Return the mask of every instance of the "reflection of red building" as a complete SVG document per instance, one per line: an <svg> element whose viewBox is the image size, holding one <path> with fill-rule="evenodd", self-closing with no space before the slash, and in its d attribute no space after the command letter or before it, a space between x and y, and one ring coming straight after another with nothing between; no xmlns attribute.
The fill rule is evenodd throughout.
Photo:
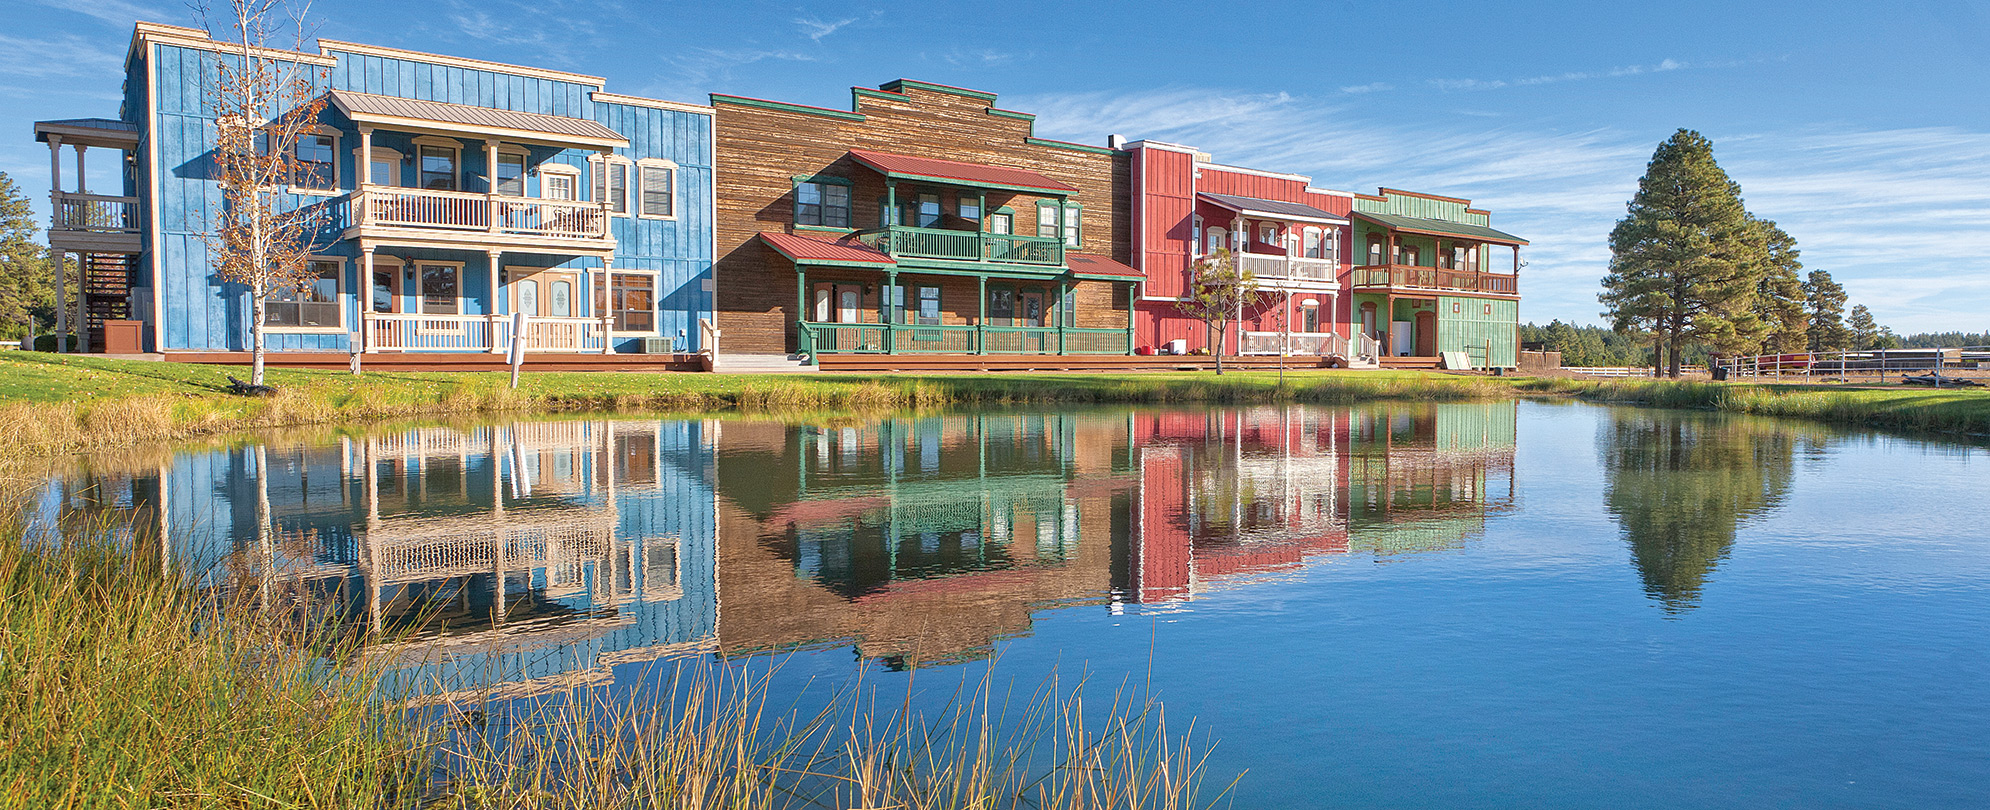
<svg viewBox="0 0 1990 810"><path fill-rule="evenodd" d="M1139 463L1138 517L1134 524L1132 598L1144 603L1186 597L1219 583L1295 566L1312 554L1346 552L1349 539L1339 496L1345 476L1346 413L1291 408L1268 408L1243 411L1135 416L1132 440Z"/></svg>

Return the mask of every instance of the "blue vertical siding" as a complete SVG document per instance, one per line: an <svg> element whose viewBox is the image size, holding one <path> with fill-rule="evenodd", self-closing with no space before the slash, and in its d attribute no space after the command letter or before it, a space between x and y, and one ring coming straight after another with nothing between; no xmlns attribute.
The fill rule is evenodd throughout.
<svg viewBox="0 0 1990 810"><path fill-rule="evenodd" d="M713 304L703 285L711 278L713 174L709 116L698 113L592 101L595 85L382 56L333 51L337 64L324 70L320 82L327 88L536 113L590 118L624 135L631 143L615 152L630 159L661 158L677 163L675 219L612 218L612 230L618 244L614 267L657 272L658 335L683 338L679 346L696 351L697 319L709 316ZM227 56L193 48L155 44L149 60L132 62L126 84L126 111L131 120L143 122L148 103L157 117L156 131L146 133L158 146L159 187L143 191L160 214L161 232L155 246L164 273L159 281L165 350L241 350L250 347L247 289L220 281L210 267L204 234L221 203L220 191L208 176L214 142L214 118L202 87ZM474 314L509 310L488 288L487 257L481 250L414 250L382 247L376 257L463 261L463 312ZM370 294L370 280L362 278L356 249L330 234L320 255L345 257L346 327L353 331ZM330 109L321 121L340 130L337 164L341 189L352 191L359 177L357 127ZM269 333L265 345L281 351L346 351L348 334ZM487 169L481 140L461 139L462 189L485 192ZM584 199L594 198L587 182L590 151L530 148L530 164L562 163L582 170ZM407 134L375 130L374 144L401 153L400 184L414 186L413 146ZM600 260L571 256L534 256L506 253L506 265L599 269ZM143 98L144 76L138 70L149 70L157 85L157 98ZM540 194L540 173L532 170L527 177L528 195ZM584 313L592 314L593 294L582 295ZM627 339L617 348L628 350L637 339Z"/></svg>

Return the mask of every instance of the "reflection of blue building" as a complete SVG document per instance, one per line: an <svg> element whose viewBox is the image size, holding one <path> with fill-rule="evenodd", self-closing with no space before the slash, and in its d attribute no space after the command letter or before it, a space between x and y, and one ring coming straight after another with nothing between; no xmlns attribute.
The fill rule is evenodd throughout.
<svg viewBox="0 0 1990 810"><path fill-rule="evenodd" d="M260 598L364 630L374 639L362 655L391 659L389 690L452 694L498 686L501 692L607 678L609 666L706 646L716 633L715 516L712 477L715 427L701 422L595 421L515 424L471 429L424 428L318 446L237 449L179 455L163 473L169 558L215 584L230 584L242 598Z"/></svg>

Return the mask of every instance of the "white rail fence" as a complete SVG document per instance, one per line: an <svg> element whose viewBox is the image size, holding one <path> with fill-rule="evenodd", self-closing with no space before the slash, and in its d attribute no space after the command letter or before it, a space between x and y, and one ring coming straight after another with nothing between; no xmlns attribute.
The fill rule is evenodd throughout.
<svg viewBox="0 0 1990 810"><path fill-rule="evenodd" d="M1715 360L1716 375L1725 370L1727 378L1778 378L1862 380L1885 380L1892 376L1987 376L1974 373L1990 371L1990 347L1910 348L1844 352L1817 352L1756 355Z"/></svg>
<svg viewBox="0 0 1990 810"><path fill-rule="evenodd" d="M507 350L511 339L511 321L508 315L464 315L377 313L362 314L362 351L370 353L388 351L478 352L501 353ZM609 325L605 319L544 317L526 319L525 350L534 352L607 353L612 344L605 340Z"/></svg>

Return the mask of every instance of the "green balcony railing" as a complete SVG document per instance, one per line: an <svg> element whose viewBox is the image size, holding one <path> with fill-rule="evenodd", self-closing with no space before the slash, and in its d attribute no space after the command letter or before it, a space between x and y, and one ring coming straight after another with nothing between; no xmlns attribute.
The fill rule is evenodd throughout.
<svg viewBox="0 0 1990 810"><path fill-rule="evenodd" d="M876 230L859 233L859 241L895 257L928 258L975 262L1061 266L1064 262L1064 243L1058 238L1014 235L904 226L890 226Z"/></svg>
<svg viewBox="0 0 1990 810"><path fill-rule="evenodd" d="M1123 355L1131 353L1130 335L1126 329L1102 328L993 326L910 324L846 324L799 321L800 351L811 354L885 353L906 354L974 354Z"/></svg>

